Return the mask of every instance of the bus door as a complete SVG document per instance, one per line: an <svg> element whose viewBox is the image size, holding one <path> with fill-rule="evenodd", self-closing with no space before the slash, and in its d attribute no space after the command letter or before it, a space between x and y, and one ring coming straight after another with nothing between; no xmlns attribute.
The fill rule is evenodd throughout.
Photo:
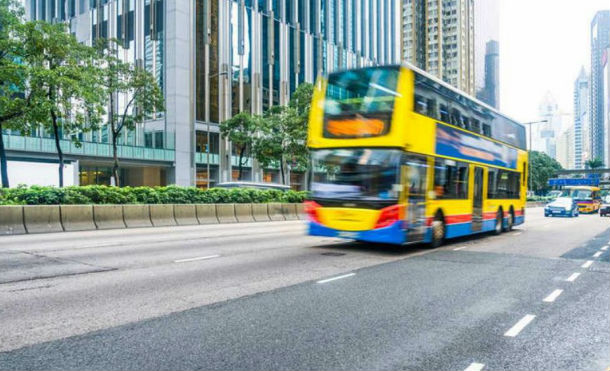
<svg viewBox="0 0 610 371"><path fill-rule="evenodd" d="M425 200L427 180L427 175L428 165L425 157L410 154L406 155L404 163L406 166L404 173L403 182L407 208L406 212L407 230L407 242L413 242L423 241L426 231L425 204Z"/></svg>
<svg viewBox="0 0 610 371"><path fill-rule="evenodd" d="M473 232L481 231L483 222L483 172L484 174L483 168L475 166L474 171L474 182L473 203L472 224L472 228L471 226Z"/></svg>

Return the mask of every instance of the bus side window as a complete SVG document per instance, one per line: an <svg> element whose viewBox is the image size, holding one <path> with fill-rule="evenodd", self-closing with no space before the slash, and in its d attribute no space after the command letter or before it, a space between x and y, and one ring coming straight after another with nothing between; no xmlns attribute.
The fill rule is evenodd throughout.
<svg viewBox="0 0 610 371"><path fill-rule="evenodd" d="M427 101L427 116L435 119L439 119L439 116L437 111L437 107L436 100L432 98L428 98Z"/></svg>
<svg viewBox="0 0 610 371"><path fill-rule="evenodd" d="M440 119L441 121L446 123L450 123L449 117L449 113L447 105L443 104L441 104L439 105L440 111Z"/></svg>
<svg viewBox="0 0 610 371"><path fill-rule="evenodd" d="M427 105L425 98L419 95L415 95L415 102L414 111L419 114L426 115L428 110Z"/></svg>
<svg viewBox="0 0 610 371"><path fill-rule="evenodd" d="M480 133L481 128L480 127L480 121L477 119L473 118L471 121L471 130L476 133Z"/></svg>
<svg viewBox="0 0 610 371"><path fill-rule="evenodd" d="M491 137L491 128L489 124L483 123L482 126L483 131L482 134L486 136Z"/></svg>

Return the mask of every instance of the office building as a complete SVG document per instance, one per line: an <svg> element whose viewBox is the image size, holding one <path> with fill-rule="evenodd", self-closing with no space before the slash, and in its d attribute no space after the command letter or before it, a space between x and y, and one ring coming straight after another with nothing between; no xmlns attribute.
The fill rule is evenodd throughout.
<svg viewBox="0 0 610 371"><path fill-rule="evenodd" d="M604 57L607 61L607 50L610 44L610 10L597 12L591 24L591 66L590 89L590 122L591 158L598 158L603 160L607 151L605 145L607 134L604 129L605 120L604 117L605 106L604 97L605 84L604 77Z"/></svg>
<svg viewBox="0 0 610 371"><path fill-rule="evenodd" d="M123 45L118 54L125 60L143 66L155 76L165 95L165 111L156 113L152 118L121 138L120 157L122 169L122 185L149 185L170 184L206 186L236 179L237 157L233 156L231 144L219 137L218 124L242 110L259 114L272 105L286 104L292 91L302 82L313 82L318 75L338 69L399 62L398 0L241 0L26 0L27 18L67 23L79 41L90 44L100 37L118 38ZM103 128L97 132L84 134L82 148L75 148L67 142L66 156L73 168L74 184L108 183L111 166L108 130ZM34 137L6 136L10 158L43 163L55 160L52 148L47 142L50 136L40 132ZM244 180L279 182L277 169L261 169L253 159L248 159ZM303 187L303 174L291 174L294 187Z"/></svg>
<svg viewBox="0 0 610 371"><path fill-rule="evenodd" d="M604 143L603 147L604 151L604 163L606 167L610 166L610 45L603 55L602 60L602 68L604 96L603 101L602 114L604 121Z"/></svg>
<svg viewBox="0 0 610 371"><path fill-rule="evenodd" d="M490 40L486 45L484 77L484 83L481 89L477 91L477 98L491 106L499 110L499 46L498 42L494 40Z"/></svg>
<svg viewBox="0 0 610 371"><path fill-rule="evenodd" d="M584 67L582 67L579 75L574 84L574 114L573 118L574 122L574 168L579 169L584 168L584 164L589 158L590 151L589 120L589 78L585 71Z"/></svg>
<svg viewBox="0 0 610 371"><path fill-rule="evenodd" d="M532 128L532 144L533 150L544 152L549 156L553 158L557 158L556 151L557 139L559 136L562 126L561 116L555 97L549 92L547 92L539 105L539 116L541 121L546 120L546 122L536 123Z"/></svg>
<svg viewBox="0 0 610 371"><path fill-rule="evenodd" d="M500 23L499 10L500 2L496 0L476 0L474 3L474 38L475 46L474 50L475 60L475 90L477 98L499 110L499 21Z"/></svg>
<svg viewBox="0 0 610 371"><path fill-rule="evenodd" d="M449 0L437 1L415 0L402 0L402 26L401 35L402 59L422 69L473 96L475 95L474 36L474 0Z"/></svg>
<svg viewBox="0 0 610 371"><path fill-rule="evenodd" d="M561 133L557 139L556 146L556 160L561 164L563 168L570 169L574 168L574 125L571 125L565 130Z"/></svg>

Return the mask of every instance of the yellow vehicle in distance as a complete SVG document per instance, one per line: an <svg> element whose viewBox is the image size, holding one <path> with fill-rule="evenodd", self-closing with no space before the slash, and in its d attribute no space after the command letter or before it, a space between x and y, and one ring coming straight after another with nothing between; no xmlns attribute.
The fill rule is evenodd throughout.
<svg viewBox="0 0 610 371"><path fill-rule="evenodd" d="M311 199L306 202L310 235L338 237L366 241L396 244L423 242L438 246L446 239L490 231L500 233L524 222L528 162L524 127L495 110L428 74L409 65L393 65L361 68L336 72L316 81L309 122L308 143L312 158L312 169L310 179Z"/></svg>
<svg viewBox="0 0 610 371"><path fill-rule="evenodd" d="M577 202L578 208L580 213L597 213L601 206L602 202L601 195L599 187L591 186L569 186L565 187L561 196L564 197L571 197Z"/></svg>

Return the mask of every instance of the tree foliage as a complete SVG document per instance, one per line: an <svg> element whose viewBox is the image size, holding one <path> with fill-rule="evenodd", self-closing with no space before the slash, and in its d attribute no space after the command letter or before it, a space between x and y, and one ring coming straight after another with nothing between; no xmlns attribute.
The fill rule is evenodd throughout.
<svg viewBox="0 0 610 371"><path fill-rule="evenodd" d="M142 122L156 112L164 110L164 101L163 94L154 76L143 68L138 68L132 63L123 62L118 56L120 44L115 40L106 40L100 39L96 45L98 53L99 72L101 76L102 91L108 108L107 123L110 129L113 152L113 167L112 172L115 185L119 185L119 178L118 141L124 131L134 130L137 123ZM123 103L119 111L119 102Z"/></svg>
<svg viewBox="0 0 610 371"><path fill-rule="evenodd" d="M563 169L559 162L542 152L534 151L529 152L529 160L531 168L531 181L532 187L535 192L540 192L549 189L548 183L548 179L552 177L557 171Z"/></svg>
<svg viewBox="0 0 610 371"><path fill-rule="evenodd" d="M594 169L601 168L605 165L604 164L602 160L598 158L594 158L586 161L585 164L589 169Z"/></svg>
<svg viewBox="0 0 610 371"><path fill-rule="evenodd" d="M242 180L243 166L245 165L244 160L248 150L252 148L255 140L255 136L261 127L261 122L260 118L247 112L242 112L223 122L219 126L220 132L223 137L229 139L237 149L239 158L238 163L238 180Z"/></svg>

